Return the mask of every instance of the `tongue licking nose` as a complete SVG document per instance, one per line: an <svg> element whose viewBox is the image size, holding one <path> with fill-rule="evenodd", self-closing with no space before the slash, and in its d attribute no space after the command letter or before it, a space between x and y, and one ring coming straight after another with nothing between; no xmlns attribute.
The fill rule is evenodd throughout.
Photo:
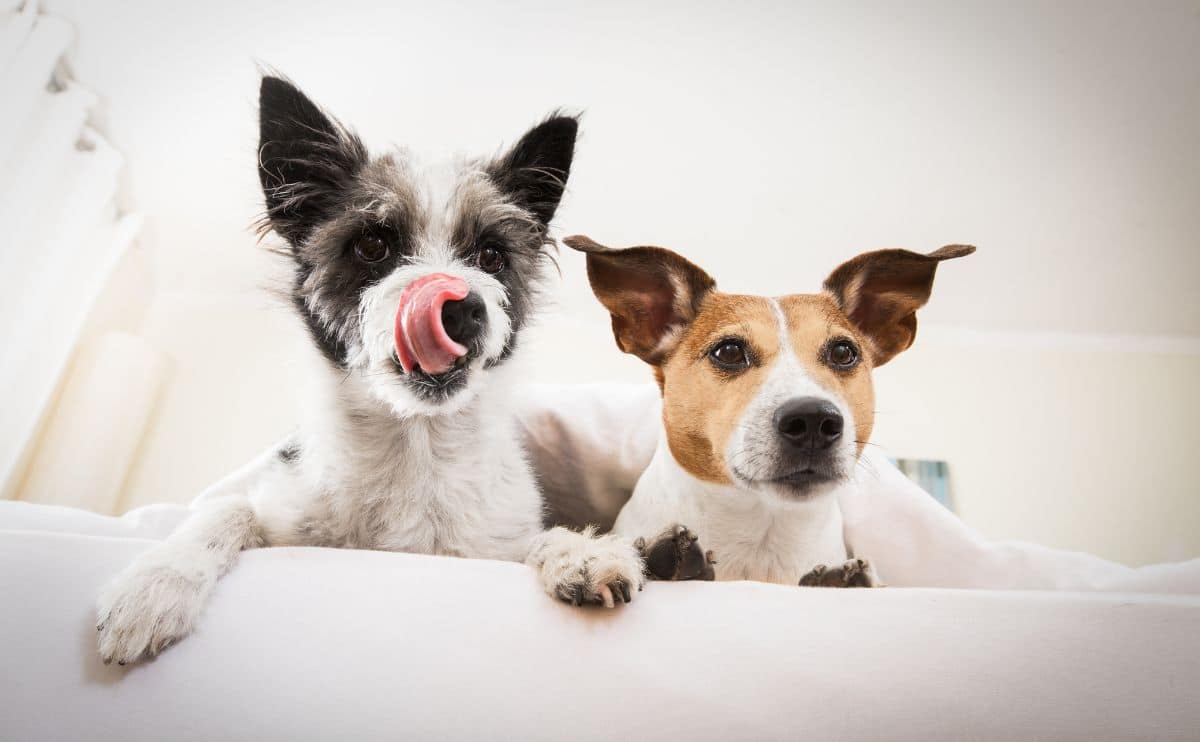
<svg viewBox="0 0 1200 742"><path fill-rule="evenodd" d="M442 309L446 301L462 301L469 293L469 286L463 279L445 274L435 273L417 279L407 286L401 295L395 323L394 338L398 360L406 374L418 367L427 374L436 375L449 370L455 361L467 353L467 348L452 339L442 323Z"/></svg>

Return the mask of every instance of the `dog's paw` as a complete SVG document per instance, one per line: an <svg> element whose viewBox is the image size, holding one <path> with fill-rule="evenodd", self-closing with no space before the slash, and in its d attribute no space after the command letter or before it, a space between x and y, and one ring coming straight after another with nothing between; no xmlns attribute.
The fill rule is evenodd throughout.
<svg viewBox="0 0 1200 742"><path fill-rule="evenodd" d="M685 526L677 524L668 528L648 544L644 538L638 538L634 545L644 559L647 573L651 579L674 581L685 580L715 580L715 573L713 566L716 562L711 551L704 551L698 542L698 537Z"/></svg>
<svg viewBox="0 0 1200 742"><path fill-rule="evenodd" d="M207 575L192 574L168 565L139 566L135 565L119 576L99 597L97 612L98 650L103 663L124 665L159 654L172 644L190 633L203 607L207 591Z"/></svg>
<svg viewBox="0 0 1200 742"><path fill-rule="evenodd" d="M611 608L618 603L629 603L644 584L642 560L634 547L615 535L595 536L595 529L590 527L579 533L559 527L540 535L531 551L528 562L539 571L540 580L549 594L573 605L598 604Z"/></svg>
<svg viewBox="0 0 1200 742"><path fill-rule="evenodd" d="M852 558L839 565L830 566L824 565L817 565L800 579L799 585L813 587L860 588L883 587L868 560Z"/></svg>

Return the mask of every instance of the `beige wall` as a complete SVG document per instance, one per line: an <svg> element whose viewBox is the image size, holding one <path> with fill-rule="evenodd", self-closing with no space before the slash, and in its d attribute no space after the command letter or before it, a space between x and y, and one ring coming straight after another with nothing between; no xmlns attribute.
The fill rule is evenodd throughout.
<svg viewBox="0 0 1200 742"><path fill-rule="evenodd" d="M944 459L951 463L952 484L961 516L992 537L1020 539L1091 552L1135 564L1200 556L1200 488L1194 458L1197 447L1196 421L1200 419L1200 356L1163 355L1144 352L1006 346L924 344L878 371L878 422L874 439L894 455Z"/></svg>

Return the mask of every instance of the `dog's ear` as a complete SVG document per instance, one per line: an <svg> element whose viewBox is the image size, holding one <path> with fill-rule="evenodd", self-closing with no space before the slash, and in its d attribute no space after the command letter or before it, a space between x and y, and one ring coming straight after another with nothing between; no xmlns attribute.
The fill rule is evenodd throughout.
<svg viewBox="0 0 1200 742"><path fill-rule="evenodd" d="M549 224L557 209L570 173L578 127L578 118L564 115L554 115L526 133L511 149L492 164L489 171L499 188L522 207L528 210L544 225Z"/></svg>
<svg viewBox="0 0 1200 742"><path fill-rule="evenodd" d="M695 317L704 298L715 286L715 281L704 271L672 251L657 247L607 248L582 235L565 238L565 244L587 254L587 273L594 293L611 314L613 331L619 348L651 364L659 364L672 349L681 329Z"/></svg>
<svg viewBox="0 0 1200 742"><path fill-rule="evenodd" d="M295 246L302 242L317 224L331 216L336 208L340 192L367 161L366 149L358 138L324 113L292 83L279 77L266 76L261 80L259 104L260 141L259 146L259 175L266 203L265 226L269 226Z"/></svg>
<svg viewBox="0 0 1200 742"><path fill-rule="evenodd" d="M873 365L880 366L913 344L917 326L916 311L926 303L930 296L937 266L941 261L971 255L976 249L968 245L948 245L926 255L899 249L883 250L860 255L836 268L825 281L824 287L833 297L841 309L870 342Z"/></svg>

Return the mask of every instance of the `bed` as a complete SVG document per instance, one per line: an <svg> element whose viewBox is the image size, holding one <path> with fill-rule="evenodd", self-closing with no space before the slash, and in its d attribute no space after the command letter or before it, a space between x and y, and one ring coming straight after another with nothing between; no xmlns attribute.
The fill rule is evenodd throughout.
<svg viewBox="0 0 1200 742"><path fill-rule="evenodd" d="M849 541L878 563L889 589L823 590L749 583L651 583L632 605L613 610L572 608L547 598L524 565L404 554L305 548L248 551L217 589L196 633L152 662L128 668L103 666L94 653L94 598L103 583L187 515L184 506L151 506L112 519L75 509L0 502L0 630L7 667L0 681L0 738L13 740L390 739L923 739L1196 739L1200 731L1200 638L1200 561L1133 569L1092 557L1023 544L987 542L926 496L883 459L875 458L871 476L843 498ZM636 476L656 433L653 388L536 389L526 405L525 432L547 487L575 487L595 515L604 518Z"/></svg>

